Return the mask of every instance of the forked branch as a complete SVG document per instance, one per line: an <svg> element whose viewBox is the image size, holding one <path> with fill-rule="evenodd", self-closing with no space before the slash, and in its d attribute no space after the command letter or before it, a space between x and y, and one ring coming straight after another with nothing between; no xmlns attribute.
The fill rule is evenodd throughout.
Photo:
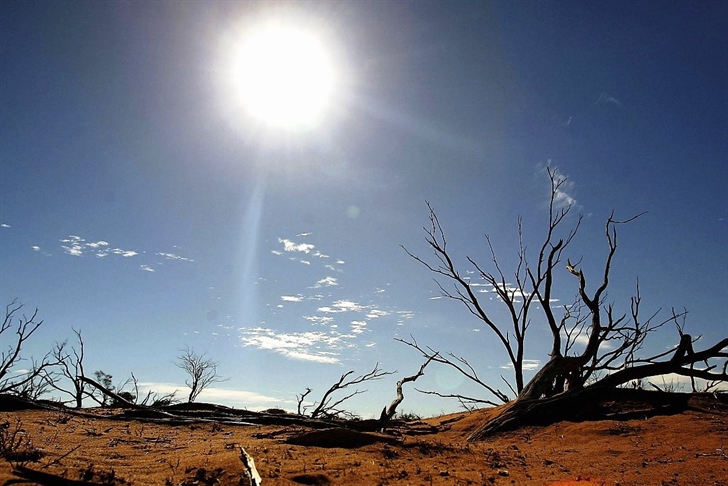
<svg viewBox="0 0 728 486"><path fill-rule="evenodd" d="M405 383L416 381L419 377L424 375L424 371L427 366L436 356L430 356L423 364L415 375L409 376L402 379L397 382L396 391L396 397L389 406L384 408L380 417L380 426L382 431L384 430L395 414L398 406L404 399L403 389L402 388Z"/></svg>
<svg viewBox="0 0 728 486"><path fill-rule="evenodd" d="M339 399L334 401L332 395L337 391L366 382L380 379L384 376L393 374L394 372L383 371L379 367L379 363L376 363L372 371L354 378L346 379L355 372L352 370L342 374L338 381L331 386L324 394L319 403L311 414L311 418L317 418L321 416L336 416L340 415L344 412L336 408L345 401L357 395L365 392L366 390L357 390Z"/></svg>

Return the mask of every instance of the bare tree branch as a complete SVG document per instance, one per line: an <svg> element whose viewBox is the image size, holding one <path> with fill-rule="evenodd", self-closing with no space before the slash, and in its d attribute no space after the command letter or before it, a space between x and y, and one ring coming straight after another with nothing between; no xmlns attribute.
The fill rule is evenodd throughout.
<svg viewBox="0 0 728 486"><path fill-rule="evenodd" d="M332 394L339 390L368 381L378 380L384 376L393 374L395 372L390 372L384 371L379 368L379 363L376 363L372 371L362 375L347 380L347 378L355 372L353 370L342 374L338 381L331 386L324 394L319 403L311 414L311 418L316 418L322 415L335 416L343 412L335 408L345 401L357 395L366 392L357 390L333 402Z"/></svg>
<svg viewBox="0 0 728 486"><path fill-rule="evenodd" d="M192 348L186 347L178 357L175 365L186 372L190 377L184 382L190 388L190 392L188 396L188 402L194 402L195 400L203 390L213 383L226 381L229 378L224 378L217 373L218 363L210 359L205 358L206 354L197 355Z"/></svg>
<svg viewBox="0 0 728 486"><path fill-rule="evenodd" d="M303 402L306 396L307 396L312 392L311 388L307 387L305 391L300 395L296 394L297 404L297 414L299 415L303 415L305 414L308 407L303 407Z"/></svg>
<svg viewBox="0 0 728 486"><path fill-rule="evenodd" d="M43 324L43 320L37 320L38 311L37 307L29 317L23 314L18 316L24 306L15 299L10 304L6 305L4 318L0 327L0 336L7 347L0 349L0 393L13 393L27 398L40 396L56 378L49 370L58 364L53 358L52 354L48 353L38 362L33 360L29 371L22 373L15 373L14 369L23 359L20 354L22 347L38 329ZM15 337L10 337L14 328Z"/></svg>
<svg viewBox="0 0 728 486"><path fill-rule="evenodd" d="M575 217L569 229L567 223L574 201L565 195L567 179L551 168L546 168L550 183L548 219L545 235L535 253L529 253L524 241L523 220L518 218L518 252L513 273L509 274L502 268L490 237L486 234L485 241L490 254L489 269L466 254L465 260L471 269L463 273L456 264L441 223L431 205L427 203L430 224L425 229L425 239L433 256L427 260L403 248L407 254L434 274L437 285L444 297L459 302L473 315L484 323L509 357L514 372L515 388L503 378L519 401L533 401L578 391L584 387L617 386L636 380L672 373L690 377L693 389L697 389L696 379L705 380L709 390L726 381L727 361L723 341L698 353L693 350L698 339L684 332L685 312L673 311L666 319L658 317L660 311L644 314L638 279L635 293L630 300L628 312L621 313L614 304L606 302L614 259L618 246L618 227L633 222L646 213L640 213L625 219L618 219L612 211L605 223L606 254L597 271L597 278L591 281L581 267L581 258L573 261L565 255L580 229L582 216ZM526 332L537 319L551 332L550 358L527 384L523 382ZM483 382L465 358L418 345L414 338L409 341L396 339L417 350L427 359L453 368L504 403L510 399L507 395ZM674 349L644 357L647 338L671 322L676 323L681 341ZM566 270L577 278L577 296L574 302L559 309L554 306L554 282L565 258ZM489 297L494 294L506 317L484 305L483 285ZM468 404L481 400L457 395L426 392L434 395L456 398ZM508 410L521 410L525 407L513 407Z"/></svg>
<svg viewBox="0 0 728 486"><path fill-rule="evenodd" d="M380 427L382 432L395 414L398 406L404 400L404 396L402 388L405 383L416 381L419 377L424 375L424 371L427 366L436 356L430 356L423 364L415 375L409 376L402 379L397 382L396 391L396 397L389 406L384 408L380 417Z"/></svg>
<svg viewBox="0 0 728 486"><path fill-rule="evenodd" d="M501 404L488 400L478 398L470 397L464 395L458 394L447 394L434 391L421 390L416 388L415 390L422 394L431 395L437 396L443 398L453 398L458 400L463 408L470 410L472 405L484 405L497 406Z"/></svg>
<svg viewBox="0 0 728 486"><path fill-rule="evenodd" d="M438 352L430 348L426 349L422 348L411 335L411 342L400 338L395 338L395 340L413 348L420 352L426 359L452 367L469 379L486 389L490 393L494 395L501 403L506 403L510 401L509 396L497 389L492 387L479 378L476 371L465 358L459 357L451 353L447 353L449 357L444 357ZM483 403L493 403L487 400L482 400ZM452 398L459 398L455 394ZM472 401L468 397L467 401ZM511 385L506 381L509 387Z"/></svg>
<svg viewBox="0 0 728 486"><path fill-rule="evenodd" d="M61 375L65 380L69 382L70 387L64 386L60 380L56 380L52 386L54 389L70 396L76 408L81 408L83 404L83 399L87 394L85 388L85 382L79 378L85 376L83 363L84 357L84 343L80 330L72 329L77 338L78 346L71 346L69 352L67 340L61 343L56 343L52 352L54 358L58 363Z"/></svg>

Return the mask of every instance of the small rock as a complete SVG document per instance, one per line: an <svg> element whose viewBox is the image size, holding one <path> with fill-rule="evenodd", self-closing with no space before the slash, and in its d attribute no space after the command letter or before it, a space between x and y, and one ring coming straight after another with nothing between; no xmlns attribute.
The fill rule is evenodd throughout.
<svg viewBox="0 0 728 486"><path fill-rule="evenodd" d="M509 471L507 470L499 470L498 473L498 475L504 477L508 477L509 475Z"/></svg>

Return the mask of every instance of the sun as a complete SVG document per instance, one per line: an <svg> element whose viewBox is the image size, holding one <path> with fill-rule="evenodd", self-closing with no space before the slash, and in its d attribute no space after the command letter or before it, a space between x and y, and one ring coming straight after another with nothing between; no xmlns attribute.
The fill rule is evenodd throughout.
<svg viewBox="0 0 728 486"><path fill-rule="evenodd" d="M311 32L298 28L277 23L270 23L246 33L234 54L230 85L238 101L249 114L261 123L275 128L292 129L315 127L320 123L330 106L335 80L334 70L322 42Z"/></svg>

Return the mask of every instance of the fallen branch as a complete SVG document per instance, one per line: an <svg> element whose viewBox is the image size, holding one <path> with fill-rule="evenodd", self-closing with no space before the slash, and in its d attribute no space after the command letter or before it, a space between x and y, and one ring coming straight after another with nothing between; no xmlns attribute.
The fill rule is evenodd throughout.
<svg viewBox="0 0 728 486"><path fill-rule="evenodd" d="M94 380L84 376L79 376L78 378L79 380L91 385L98 389L103 393L114 400L118 403L122 404L126 407L136 409L141 409L150 408L143 405L137 404L128 400L124 398L100 384Z"/></svg>
<svg viewBox="0 0 728 486"><path fill-rule="evenodd" d="M367 381L377 380L386 375L394 374L392 372L384 371L379 368L379 363L376 363L372 371L354 378L347 380L348 376L354 373L353 370L346 373L342 374L338 381L331 386L324 394L319 404L311 414L311 418L316 418L321 415L328 416L336 416L344 413L336 408L337 406L356 395L364 393L364 391L357 390L331 404L331 395L336 391Z"/></svg>
<svg viewBox="0 0 728 486"><path fill-rule="evenodd" d="M253 458L240 446L240 457L246 472L247 477L249 481L243 486L261 486L262 480L256 468ZM241 478L241 486L244 484Z"/></svg>

